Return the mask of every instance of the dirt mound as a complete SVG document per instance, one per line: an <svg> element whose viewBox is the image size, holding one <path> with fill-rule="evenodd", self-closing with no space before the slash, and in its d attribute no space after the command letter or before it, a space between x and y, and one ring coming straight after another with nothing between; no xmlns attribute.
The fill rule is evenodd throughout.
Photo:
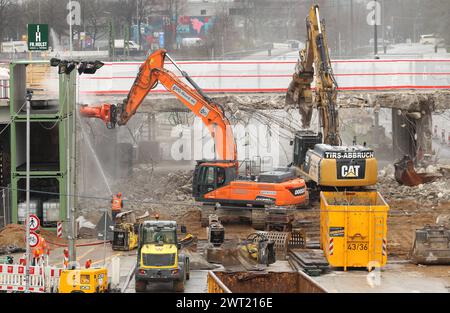
<svg viewBox="0 0 450 313"><path fill-rule="evenodd" d="M0 230L0 249L13 246L21 249L25 249L25 235L26 231L24 225L14 224L10 224L1 229ZM47 242L51 243L62 244L66 244L66 241L62 239L57 237L55 233L42 229L38 231L41 236L45 238Z"/></svg>

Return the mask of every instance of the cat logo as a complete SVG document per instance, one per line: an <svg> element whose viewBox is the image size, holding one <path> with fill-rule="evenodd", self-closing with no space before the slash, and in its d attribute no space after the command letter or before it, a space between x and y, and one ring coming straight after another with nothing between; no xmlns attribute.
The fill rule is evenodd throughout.
<svg viewBox="0 0 450 313"><path fill-rule="evenodd" d="M336 161L337 169L336 167L338 179L364 179L365 175L365 165L366 163L364 159L360 160L351 160L350 162L347 160L336 160Z"/></svg>
<svg viewBox="0 0 450 313"><path fill-rule="evenodd" d="M359 173L360 165L343 165L341 168L341 173L342 177L347 178L355 178L359 177Z"/></svg>

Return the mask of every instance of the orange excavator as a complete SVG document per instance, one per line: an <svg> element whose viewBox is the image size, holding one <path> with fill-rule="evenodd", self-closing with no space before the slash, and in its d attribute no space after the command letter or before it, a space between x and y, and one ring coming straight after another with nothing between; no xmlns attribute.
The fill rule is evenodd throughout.
<svg viewBox="0 0 450 313"><path fill-rule="evenodd" d="M120 105L108 104L91 107L83 105L79 111L82 116L102 119L108 128L113 128L117 125L125 125L135 113L148 93L160 83L170 92L174 94L184 105L203 121L214 139L215 147L215 159L197 161L193 179L193 197L204 204L202 211L202 224L207 227L209 214L216 208L225 209L236 209L244 216L251 219L253 227L260 229L265 227L265 207L297 207L302 205L307 201L308 195L304 180L296 177L295 172L285 169L262 173L256 177L240 176L236 145L230 123L224 112L223 108L206 95L190 76L177 65L164 49L160 49L151 54L140 67L138 74L126 99ZM178 76L164 68L165 58L170 61L191 86L183 82Z"/></svg>

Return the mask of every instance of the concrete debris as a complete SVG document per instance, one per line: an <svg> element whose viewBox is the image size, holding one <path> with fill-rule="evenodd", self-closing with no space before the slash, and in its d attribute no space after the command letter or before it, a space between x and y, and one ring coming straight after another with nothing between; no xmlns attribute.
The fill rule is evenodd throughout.
<svg viewBox="0 0 450 313"><path fill-rule="evenodd" d="M140 164L134 166L132 170L134 174L129 177L116 180L111 186L112 190L115 192L121 191L124 199L124 211L133 210L137 216L147 213L152 216L158 212L162 220L162 213L169 219L176 219L195 207L192 195L192 186L193 170L174 170L171 167L155 169L151 164ZM79 203L79 214L86 220L95 224L102 216L100 209L110 208L111 204L109 200L101 199L94 199L90 198L86 199L80 198Z"/></svg>
<svg viewBox="0 0 450 313"><path fill-rule="evenodd" d="M94 228L81 227L78 231L78 238L82 239L86 239L97 238L98 233L96 229Z"/></svg>
<svg viewBox="0 0 450 313"><path fill-rule="evenodd" d="M422 112L421 108L425 105L433 110L438 111L449 109L450 97L450 91L446 90L434 90L430 91L420 90L396 90L395 92L387 91L380 91L372 92L362 91L339 91L337 99L337 103L340 108L365 108L372 107L377 109L381 107L386 108L393 108L415 112ZM235 113L244 108L251 108L257 110L288 109L294 109L297 105L285 105L285 94L260 93L260 94L239 95L228 94L224 95L215 95L212 97L215 102L228 106L228 103L233 103L231 111ZM147 112L188 111L179 100L172 96L165 96L154 94L150 94L143 102L140 108L141 113ZM106 97L101 101L114 103L118 101L117 97Z"/></svg>
<svg viewBox="0 0 450 313"><path fill-rule="evenodd" d="M389 164L380 171L379 176L381 177L385 177L394 178L395 169L393 165L391 164Z"/></svg>
<svg viewBox="0 0 450 313"><path fill-rule="evenodd" d="M439 214L436 220L436 224L445 226L450 227L450 214Z"/></svg>
<svg viewBox="0 0 450 313"><path fill-rule="evenodd" d="M95 229L95 224L94 224L86 219L85 220L84 216L79 216L76 220L76 221L78 224L80 229L82 228Z"/></svg>
<svg viewBox="0 0 450 313"><path fill-rule="evenodd" d="M193 170L178 170L174 172L166 171L155 171L151 165L143 164L133 167L133 174L130 178L121 180L115 183L114 189L120 190L124 196L124 209L129 210L133 210L139 214L146 212L144 211L154 212L156 208L164 202L180 202L180 205L190 205L194 203L192 196L192 186ZM170 208L166 206L165 210L171 212Z"/></svg>
<svg viewBox="0 0 450 313"><path fill-rule="evenodd" d="M421 204L434 205L438 204L438 202L450 201L450 177L441 177L433 182L425 184L421 184L411 187L403 185L404 186L399 185L393 177L384 175L386 176L380 176L378 180L377 188L386 200L414 200Z"/></svg>
<svg viewBox="0 0 450 313"><path fill-rule="evenodd" d="M27 251L25 249L25 248L17 246L18 245L13 244L12 245L8 245L6 246L0 247L0 255L7 254L23 252Z"/></svg>
<svg viewBox="0 0 450 313"><path fill-rule="evenodd" d="M436 173L438 172L438 168L436 166L430 165L426 167L425 172L426 173Z"/></svg>

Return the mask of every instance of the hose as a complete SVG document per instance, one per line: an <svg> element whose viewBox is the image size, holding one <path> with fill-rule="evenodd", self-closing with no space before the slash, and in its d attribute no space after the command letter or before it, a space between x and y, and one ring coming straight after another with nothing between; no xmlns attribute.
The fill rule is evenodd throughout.
<svg viewBox="0 0 450 313"><path fill-rule="evenodd" d="M104 241L100 241L102 242L85 243L81 244L77 244L74 246L78 247L91 246L97 245L104 244ZM68 245L63 244L59 244L46 240L47 243L60 247L68 247ZM106 242L111 242L110 240Z"/></svg>

